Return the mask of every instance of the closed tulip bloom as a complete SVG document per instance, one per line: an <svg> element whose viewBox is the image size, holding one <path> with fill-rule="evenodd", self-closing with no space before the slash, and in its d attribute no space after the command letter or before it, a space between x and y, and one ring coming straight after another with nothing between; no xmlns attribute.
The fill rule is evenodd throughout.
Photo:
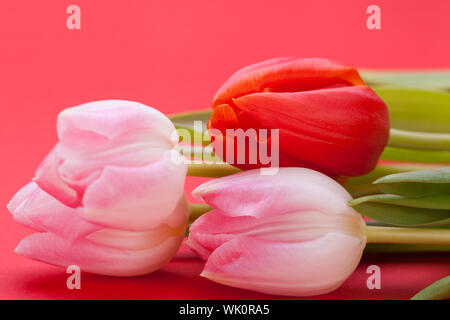
<svg viewBox="0 0 450 320"><path fill-rule="evenodd" d="M304 168L281 168L277 175L260 175L258 170L251 170L208 182L198 187L193 194L214 208L191 224L188 244L206 263L201 275L211 280L222 284L269 294L296 296L307 296L323 294L334 290L342 284L358 265L366 242L364 231L364 220L347 203L351 198L344 188L332 179L316 171Z"/></svg>
<svg viewBox="0 0 450 320"><path fill-rule="evenodd" d="M341 176L357 176L370 172L376 165L378 159L387 144L389 133L389 117L386 105L362 80L356 69L325 59L275 58L243 68L230 77L217 92L213 101L213 113L208 123L208 128L217 130L222 133L222 137L214 135L214 147L220 157L229 162L226 156L226 129L256 129L279 129L279 144L274 150L279 151L279 165L283 167L297 166L310 168L334 177ZM255 163L240 163L235 159L237 152L235 150L232 164L242 169L260 168L266 165L259 160ZM269 139L256 135L258 147L269 148L272 142L269 134ZM236 150L246 150L242 142L234 141Z"/></svg>
<svg viewBox="0 0 450 320"><path fill-rule="evenodd" d="M71 264L78 265L82 271L119 276L131 276L149 273L166 264L175 254L183 239L189 216L189 208L184 192L184 183L187 167L179 158L179 154L174 148L176 144L175 129L169 119L157 110L135 102L110 100L94 102L64 110L58 117L57 125L59 141L37 170L35 179L16 194L8 205L9 210L17 221L40 232L24 238L16 249L17 253L33 259L65 267Z"/></svg>

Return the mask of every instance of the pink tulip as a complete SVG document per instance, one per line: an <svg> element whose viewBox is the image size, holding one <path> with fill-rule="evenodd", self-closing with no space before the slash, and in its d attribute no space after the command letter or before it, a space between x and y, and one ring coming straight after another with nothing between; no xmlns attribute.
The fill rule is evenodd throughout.
<svg viewBox="0 0 450 320"><path fill-rule="evenodd" d="M174 148L176 144L176 131L170 120L157 110L135 102L110 100L89 103L65 110L58 116L57 124L59 141L37 170L35 180L19 190L8 205L9 210L17 221L40 232L24 238L16 249L17 253L36 260L65 267L72 264L78 265L82 271L115 276L131 276L149 273L160 268L174 256L183 239L189 216L189 208L184 192L184 182L188 166L175 157L181 157Z"/></svg>
<svg viewBox="0 0 450 320"><path fill-rule="evenodd" d="M213 210L202 216L191 225L188 244L206 263L201 275L213 281L230 286L271 294L295 296L306 296L323 294L338 288L354 270L359 263L366 241L364 230L364 223L360 215L346 204L352 197L337 182L321 173L306 168L280 168L277 175L260 175L259 170L251 170L223 178L210 181L200 186L193 192L195 196L212 206Z"/></svg>

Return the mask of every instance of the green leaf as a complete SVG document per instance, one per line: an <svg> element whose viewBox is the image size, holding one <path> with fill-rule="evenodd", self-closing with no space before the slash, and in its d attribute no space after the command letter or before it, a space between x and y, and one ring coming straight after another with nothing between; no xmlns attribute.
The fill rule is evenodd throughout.
<svg viewBox="0 0 450 320"><path fill-rule="evenodd" d="M389 194L380 194L376 195L371 195L359 198L352 200L354 205L364 202L371 202L389 204L400 206L417 208L432 209L447 210L450 218L450 194L444 195L439 195L424 197L406 197L397 195Z"/></svg>
<svg viewBox="0 0 450 320"><path fill-rule="evenodd" d="M401 164L385 165L378 165L373 171L368 174L362 176L349 178L343 185L347 191L351 194L353 198L371 194L381 193L380 189L377 185L373 184L374 181L384 176L396 173L405 172L424 169L423 168L425 165L406 164L402 163Z"/></svg>
<svg viewBox="0 0 450 320"><path fill-rule="evenodd" d="M385 71L379 70L377 71L360 69L360 73L364 81L369 85L392 85L403 86L427 89L450 90L450 70L432 71Z"/></svg>
<svg viewBox="0 0 450 320"><path fill-rule="evenodd" d="M169 116L169 118L177 129L181 138L185 137L190 134L191 140L189 141L184 141L193 144L197 144L208 145L210 142L210 138L207 132L206 125L212 113L212 110L203 110L176 114ZM196 128L196 121L199 121L200 126Z"/></svg>
<svg viewBox="0 0 450 320"><path fill-rule="evenodd" d="M422 170L407 172L393 174L385 176L377 180L375 183L387 183L410 182L427 183L446 184L450 184L450 166L445 166L447 167L434 168Z"/></svg>
<svg viewBox="0 0 450 320"><path fill-rule="evenodd" d="M373 219L393 225L404 226L441 226L450 224L450 167L444 167L430 169L404 172L387 175L376 180L374 183L384 194L369 195L352 200L348 203L363 215Z"/></svg>
<svg viewBox="0 0 450 320"><path fill-rule="evenodd" d="M446 92L433 91L418 89L391 87L380 87L373 90L386 102L390 114L391 128L409 131L413 131L435 133L450 133L450 93Z"/></svg>
<svg viewBox="0 0 450 320"><path fill-rule="evenodd" d="M450 195L450 166L445 167L423 170L393 174L382 177L374 182L380 189L384 193L400 195L413 197L437 195L445 194Z"/></svg>
<svg viewBox="0 0 450 320"><path fill-rule="evenodd" d="M419 292L410 299L412 300L441 300L445 299L450 298L450 276L447 276L435 282Z"/></svg>
<svg viewBox="0 0 450 320"><path fill-rule="evenodd" d="M421 150L405 149L390 147L386 147L384 151L381 156L381 159L396 161L409 162L431 163L435 163L446 164L450 163L450 152L440 151L427 151Z"/></svg>
<svg viewBox="0 0 450 320"><path fill-rule="evenodd" d="M431 183L446 184L450 184L450 166L448 167L434 168L430 169L420 170L408 172L404 172L393 174L388 175L379 179L374 183L386 183L409 182Z"/></svg>
<svg viewBox="0 0 450 320"><path fill-rule="evenodd" d="M366 217L397 226L420 227L426 227L446 225L450 224L450 211L446 210L426 209L401 206L389 204L373 202L368 199L364 199L367 197L363 197L350 201L349 203L353 208Z"/></svg>

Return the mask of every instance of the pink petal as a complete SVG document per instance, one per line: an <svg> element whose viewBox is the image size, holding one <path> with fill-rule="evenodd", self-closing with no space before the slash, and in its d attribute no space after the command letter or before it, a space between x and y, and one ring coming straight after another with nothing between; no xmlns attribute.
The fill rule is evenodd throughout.
<svg viewBox="0 0 450 320"><path fill-rule="evenodd" d="M70 242L74 241L83 237L102 228L101 226L86 221L79 216L76 209L71 208L64 205L45 192L38 188L31 194L23 208L22 214L28 217L35 227L55 234L63 237Z"/></svg>
<svg viewBox="0 0 450 320"><path fill-rule="evenodd" d="M341 285L357 266L361 257L365 243L365 238L359 238L336 233L330 233L324 236L310 241L298 243L285 243L260 240L247 237L238 237L225 243L213 252L207 261L203 271L201 275L213 281L234 287L252 290L269 294L296 296L307 296L323 294L334 290Z"/></svg>
<svg viewBox="0 0 450 320"><path fill-rule="evenodd" d="M64 205L38 187L36 183L31 182L19 191L13 199L8 207L16 220L26 226L38 231L43 232L48 231L65 238L69 241L73 241L100 229L101 227L84 220L78 215L76 210ZM16 204L20 197L22 201L19 206Z"/></svg>
<svg viewBox="0 0 450 320"><path fill-rule="evenodd" d="M90 139L95 144L114 139L123 135L131 133L135 138L136 132L142 131L146 132L146 135L151 136L156 140L164 141L171 145L175 144L172 138L175 128L169 119L163 114L157 110L137 102L118 100L105 100L87 103L72 108L66 109L59 114L58 119L58 137L64 144L73 147L77 146L85 150L91 144Z"/></svg>
<svg viewBox="0 0 450 320"><path fill-rule="evenodd" d="M194 223L192 223L189 229L189 236L186 242L190 249L195 252L198 256L204 260L208 258L212 251L226 242L233 239L235 235L226 233L226 229L231 229L233 226L241 224L248 226L256 219L252 217L240 217L232 218L224 214L217 210L212 210L198 218Z"/></svg>
<svg viewBox="0 0 450 320"><path fill-rule="evenodd" d="M78 195L82 197L85 191L86 187L99 178L105 166L128 167L136 167L143 166L149 163L157 160L163 156L167 149L163 149L153 148L145 143L139 144L131 144L130 144L107 150L83 154L74 154L67 156L58 168L60 175L68 186L77 191Z"/></svg>
<svg viewBox="0 0 450 320"><path fill-rule="evenodd" d="M305 168L280 168L276 175L261 175L259 170L251 170L239 173L226 177L212 180L203 184L193 191L193 195L226 214L232 216L248 216L261 217L299 211L316 211L331 214L342 214L359 215L346 204L352 198L342 186L332 179L321 173Z"/></svg>
<svg viewBox="0 0 450 320"><path fill-rule="evenodd" d="M149 249L141 250L123 250L101 246L87 240L82 240L71 243L50 233L39 233L27 237L21 241L15 250L15 252L29 258L65 268L70 265L78 265L82 272L90 272L104 275L119 276L134 276L146 274L155 271L167 263L176 253L182 241L182 236L168 238L163 242Z"/></svg>
<svg viewBox="0 0 450 320"><path fill-rule="evenodd" d="M363 231L364 222L360 216L356 216L344 214L331 215L313 211L294 212L269 216L262 218L255 218L251 216L247 216L231 217L217 210L213 210L199 217L190 227L190 233L187 243L202 259L206 259L215 249L224 243L238 236L246 236L258 239L280 242L302 242L311 240L322 236L328 233L333 232L343 233L352 236L364 236L364 229Z"/></svg>
<svg viewBox="0 0 450 320"><path fill-rule="evenodd" d="M184 163L176 164L172 158L173 152L168 150L160 160L141 167L121 167L107 166L98 179L88 186L83 198L83 217L90 221L114 228L138 231L150 229L158 225L174 211L184 193L184 183L187 167Z"/></svg>
<svg viewBox="0 0 450 320"><path fill-rule="evenodd" d="M184 237L189 217L189 204L185 196L183 196L176 208L171 214L156 227L149 230L139 231L133 231L113 229L103 229L88 235L87 239L98 244L119 249L138 250L148 249L157 245L163 242L170 237L179 236Z"/></svg>
<svg viewBox="0 0 450 320"><path fill-rule="evenodd" d="M60 141L39 167L35 179L41 188L68 206L75 207L81 205L81 199L87 186L99 177L104 167L108 165L130 167L143 166L159 158L165 151L173 148L177 141L177 136L175 128L169 119L157 110L135 102L115 100L108 100L89 103L76 107L64 110L58 117L58 134Z"/></svg>
<svg viewBox="0 0 450 320"><path fill-rule="evenodd" d="M61 146L57 144L46 157L37 169L34 181L38 184L40 188L48 193L66 205L73 207L79 205L79 198L76 191L66 184L64 180L61 178L58 167L63 160L59 155Z"/></svg>
<svg viewBox="0 0 450 320"><path fill-rule="evenodd" d="M20 223L27 227L31 228L38 231L44 231L44 229L40 228L31 221L27 214L24 213L24 207L30 196L39 188L35 182L30 182L19 190L13 197L9 203L8 203L7 207L9 211L12 215L15 220Z"/></svg>
<svg viewBox="0 0 450 320"><path fill-rule="evenodd" d="M190 205L188 200L187 199L185 194L183 194L176 207L172 212L172 213L165 218L165 219L160 221L160 223L165 224L170 227L175 228L177 228L181 226L186 224L188 222L190 214Z"/></svg>

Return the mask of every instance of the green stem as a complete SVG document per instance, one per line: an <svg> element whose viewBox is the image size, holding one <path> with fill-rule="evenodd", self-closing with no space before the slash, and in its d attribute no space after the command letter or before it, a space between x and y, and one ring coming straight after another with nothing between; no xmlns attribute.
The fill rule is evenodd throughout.
<svg viewBox="0 0 450 320"><path fill-rule="evenodd" d="M426 245L405 244L375 243L368 243L365 248L364 251L365 254L388 253L410 253L431 252L450 252L450 246Z"/></svg>
<svg viewBox="0 0 450 320"><path fill-rule="evenodd" d="M224 163L222 159L213 153L212 149L208 145L207 147L196 145L181 145L179 146L178 147L178 151L183 155L187 157L193 158L193 161L196 160L200 163L205 162L216 165L220 163Z"/></svg>
<svg viewBox="0 0 450 320"><path fill-rule="evenodd" d="M227 176L241 171L241 170L228 164L224 163L217 163L209 164L202 163L198 164L189 164L188 169L187 176L204 177L209 177L214 178Z"/></svg>
<svg viewBox="0 0 450 320"><path fill-rule="evenodd" d="M184 140L184 142L189 142L193 144L197 144L208 145L211 141L210 137L206 128L206 125L212 113L212 109L208 109L206 110L192 111L170 115L168 116L174 125L178 132L181 140ZM200 126L198 128L196 125L196 120ZM190 138L191 141L186 141L186 138ZM187 132L188 137L184 137Z"/></svg>
<svg viewBox="0 0 450 320"><path fill-rule="evenodd" d="M212 109L210 108L208 109L198 110L194 111L190 111L172 114L167 116L170 120L174 122L185 121L190 121L193 119L198 119L209 118L212 113Z"/></svg>
<svg viewBox="0 0 450 320"><path fill-rule="evenodd" d="M413 87L423 89L450 90L450 70L425 70L421 71L413 70L372 70L358 69L363 79L368 85L373 86L380 85Z"/></svg>
<svg viewBox="0 0 450 320"><path fill-rule="evenodd" d="M450 245L450 229L417 228L382 227L374 226L366 226L365 229L368 243L380 243L403 244L430 245L446 246Z"/></svg>
<svg viewBox="0 0 450 320"><path fill-rule="evenodd" d="M194 221L202 215L212 209L209 205L205 204L202 204L190 203L190 222L192 222Z"/></svg>
<svg viewBox="0 0 450 320"><path fill-rule="evenodd" d="M450 133L435 133L421 132L401 130L392 128L390 131L390 136L388 145L392 147L402 148L406 148L423 150L446 151L450 151Z"/></svg>
<svg viewBox="0 0 450 320"><path fill-rule="evenodd" d="M381 160L382 159L394 161L427 163L446 164L450 163L450 152L442 151L422 150L414 149L396 148L387 146L381 156Z"/></svg>

